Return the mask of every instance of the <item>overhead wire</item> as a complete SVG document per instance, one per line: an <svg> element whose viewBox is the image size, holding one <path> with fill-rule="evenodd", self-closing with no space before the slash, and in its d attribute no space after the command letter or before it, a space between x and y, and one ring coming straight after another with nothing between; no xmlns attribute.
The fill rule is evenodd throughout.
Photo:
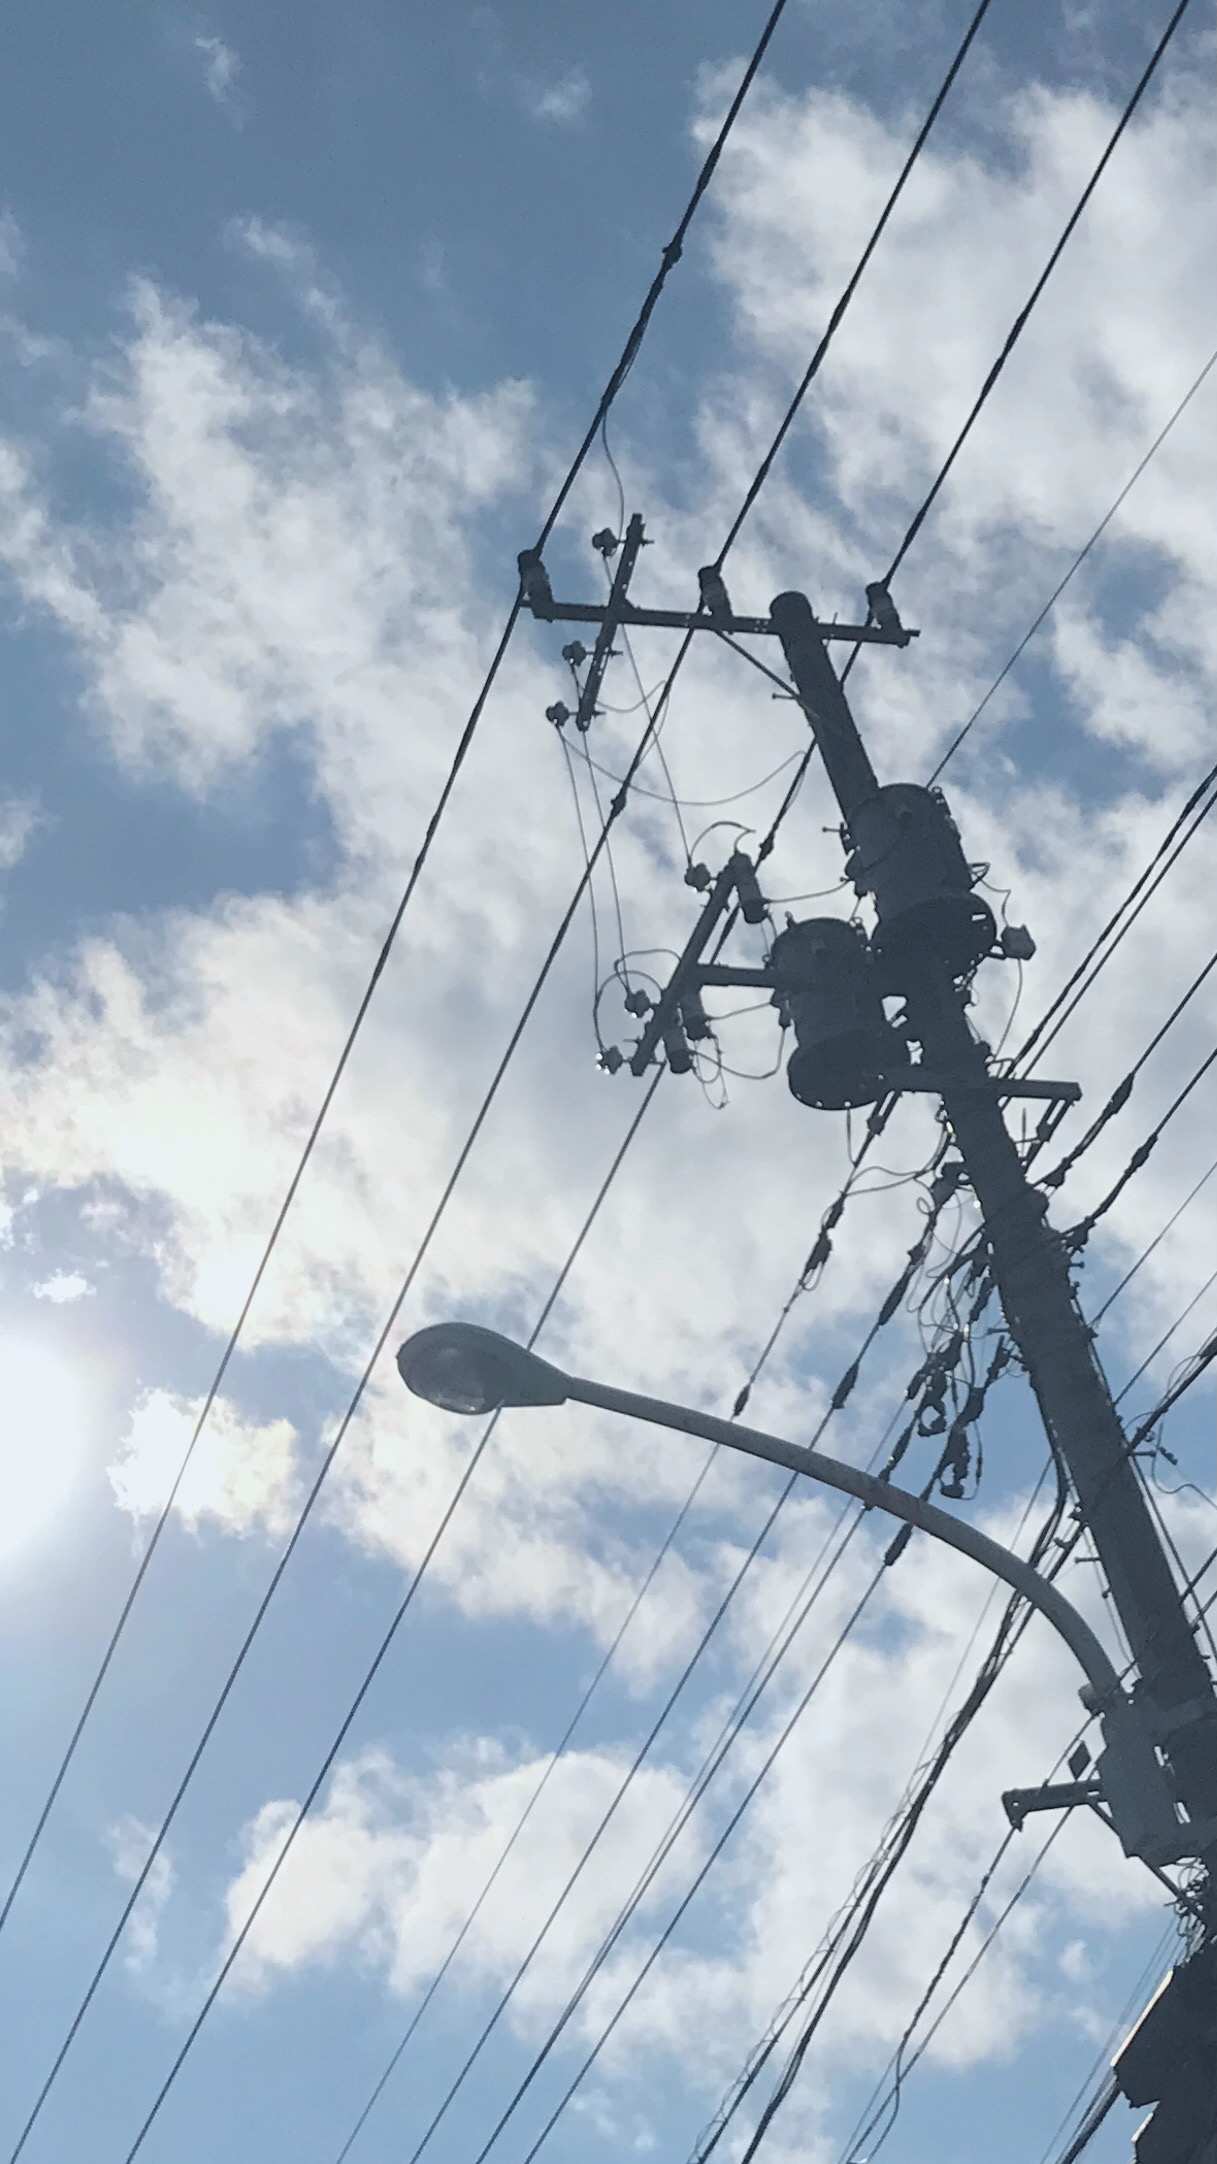
<svg viewBox="0 0 1217 2164"><path fill-rule="evenodd" d="M12 1882L0 1908L0 1932L5 1925L61 1789L151 1563L171 1517L190 1461L211 1413L404 920L420 880L516 626L522 606L521 592L516 592L484 678L454 750L450 765L367 983L203 1403L182 1460L145 1547ZM601 396L594 415L545 516L536 545L538 552L552 532L600 431L635 362L661 294L681 255L690 227L713 178L742 107L785 10L787 0L774 0L759 38L700 169L692 191Z"/></svg>
<svg viewBox="0 0 1217 2164"><path fill-rule="evenodd" d="M609 816L609 820L615 816L615 812L617 812L617 803L615 803L615 807L611 807L611 816ZM780 9L775 9L775 14L771 20L772 23L776 16L777 18L777 13L780 13ZM667 264L667 268L671 268L671 264L667 263L667 258L665 258L665 264ZM806 770L806 762L803 762L803 770ZM630 364L632 364L632 355L630 355ZM554 511L554 517L557 517L557 511ZM392 1329L392 1320L390 1320L390 1329ZM626 783L628 783L628 777L626 777ZM388 1331L385 1331L385 1335L388 1335ZM396 1311L394 1311L394 1316L396 1316ZM528 1011L531 1011L531 1008L528 1008ZM1182 9L1180 9L1180 13L1182 13ZM736 526L736 530L738 530L738 526ZM652 723L652 727L654 727L654 723ZM606 824L610 824L607 821ZM398 1305L402 1305L399 1302ZM513 1047L510 1048L513 1050Z"/></svg>
<svg viewBox="0 0 1217 2164"><path fill-rule="evenodd" d="M1174 1226L1217 1171L1217 1159L1215 1159L1196 1182L1163 1225L1091 1318L1091 1326L1096 1327L1110 1307L1155 1252Z"/></svg>
<svg viewBox="0 0 1217 2164"><path fill-rule="evenodd" d="M850 1512L841 1511L768 1648L636 1886L535 2057L474 2163L483 2164L622 1934L759 1700L861 1525L865 1511L856 1511L826 1564L829 1545ZM669 1922L605 2032L575 2078L529 2156L535 2155L654 1965L738 1820L738 1812L714 1847L695 1882ZM795 1718L801 1715L864 1607L901 1549L895 1542L887 1552L858 1609L817 1674ZM740 1809L746 1809L773 1758L769 1759ZM881 1451L897 1419L894 1415L875 1455ZM789 1725L779 1742L779 1749L791 1731Z"/></svg>
<svg viewBox="0 0 1217 2164"><path fill-rule="evenodd" d="M609 1813L598 1826L586 1844L570 1879L478 2036L413 2153L409 2164L416 2164L452 2104L502 2016L558 1914L571 1886L586 1866L608 1822ZM672 1707L708 1645L711 1636L748 1573L796 1485L798 1476L791 1475L778 1495L760 1531L688 1663L677 1686L652 1729L612 1804L614 1811L664 1725ZM876 1333L873 1327L859 1354L836 1391L812 1438L817 1442L835 1412L839 1410L852 1390L861 1357ZM905 1282L910 1271L907 1265L898 1282Z"/></svg>
<svg viewBox="0 0 1217 2164"><path fill-rule="evenodd" d="M1217 1060L1217 1046L1214 1046L1200 1063L1143 1140L1102 1199L1064 1237L1075 1254L1087 1242L1094 1227L1112 1208L1128 1184L1145 1165L1168 1126Z"/></svg>
<svg viewBox="0 0 1217 2164"><path fill-rule="evenodd" d="M526 2154L524 2164L531 2164L636 1996L653 1967L793 1731L832 1662L836 1658L890 1564L886 1555L816 1672L740 1800L730 1814L688 1890L682 1898L615 2011ZM975 1698L975 1711L987 1693L987 1685L978 1698L976 1684L940 1747L917 1800L910 1807L908 1830L889 1871L881 1881L864 1915L863 1934L885 1885L908 1844L933 1789L973 1713L963 1713ZM483 2164L489 2148L486 2144L475 2163ZM707 2156L719 2137L714 2140L701 2154Z"/></svg>
<svg viewBox="0 0 1217 2164"><path fill-rule="evenodd" d="M1217 350L1208 359L1120 490L1107 511L1074 557L1068 568L998 674L940 758L928 779L928 786L935 782L962 745L1049 616L1066 589L1118 514L1124 503L1217 363Z"/></svg>
<svg viewBox="0 0 1217 2164"><path fill-rule="evenodd" d="M916 2049L909 2053L909 2046L918 2025L977 1914L992 1881L1016 1838L1014 1828L1009 1829L985 1868L915 2006L886 2069L842 2151L838 2164L864 2164L858 2152L863 2144L873 2140L874 2146L867 2151L865 2164L870 2164L890 2135L898 2117L905 2083L976 1971L1019 1901L1025 1896L1071 1814L1064 1810L1051 1828L1032 1861L988 1929L976 1951Z"/></svg>
<svg viewBox="0 0 1217 2164"><path fill-rule="evenodd" d="M31 2118L31 2127L123 1931L297 1542L301 1535L335 1455L361 1402L376 1366L423 1261L432 1238L496 1096L499 1087L571 924L612 821L620 813L633 769L643 756L654 717L650 716L629 773L593 848L472 1125L308 1495L299 1519L227 1677L215 1707L133 1887L118 1924L88 1989L85 2003L80 2007ZM125 2162L131 2164L190 2049L235 1957L236 1949L210 1991L203 2007L187 2036ZM769 829L768 844L771 847L792 799L789 789ZM463 1494L474 1468L468 1466L452 1509ZM639 1122L636 1120L630 1130L631 1140ZM310 1804L318 1789L310 1791Z"/></svg>
<svg viewBox="0 0 1217 2164"><path fill-rule="evenodd" d="M714 565L719 571L760 494L844 316L933 129L988 10L990 0L981 0L951 61L852 274L833 309L823 333L751 483Z"/></svg>
<svg viewBox="0 0 1217 2164"><path fill-rule="evenodd" d="M1217 764L1213 765L1191 793L1155 851L1010 1062L1013 1067L1021 1066L1035 1047L1037 1061L1116 948L1217 803ZM1070 998L1089 970L1093 972L1075 999ZM1059 1016L1055 1029L1048 1027Z"/></svg>
<svg viewBox="0 0 1217 2164"><path fill-rule="evenodd" d="M981 413L991 395L1123 135L1134 116L1184 16L1190 0L1178 1L1104 148L1026 300L1016 318L924 500L911 521L882 582L889 586L930 513Z"/></svg>

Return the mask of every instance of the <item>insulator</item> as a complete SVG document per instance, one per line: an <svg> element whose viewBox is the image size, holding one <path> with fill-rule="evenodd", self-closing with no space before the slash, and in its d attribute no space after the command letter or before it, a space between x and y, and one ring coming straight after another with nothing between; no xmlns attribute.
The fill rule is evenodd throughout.
<svg viewBox="0 0 1217 2164"><path fill-rule="evenodd" d="M1001 931L998 942L1002 954L1006 959L1024 962L1030 961L1036 953L1036 943L1026 926L1007 924Z"/></svg>
<svg viewBox="0 0 1217 2164"><path fill-rule="evenodd" d="M712 1025L703 1003L700 990L693 986L681 994L679 1005L680 1020L685 1034L690 1041L701 1042L712 1036Z"/></svg>
<svg viewBox="0 0 1217 2164"><path fill-rule="evenodd" d="M663 1031L663 1041L669 1069L673 1074L685 1074L691 1071L693 1062L691 1050L679 1021L673 1017Z"/></svg>
<svg viewBox="0 0 1217 2164"><path fill-rule="evenodd" d="M708 868L703 864L697 864L689 863L684 876L684 883L699 892L704 892L711 884L711 876Z"/></svg>
<svg viewBox="0 0 1217 2164"><path fill-rule="evenodd" d="M713 619L731 617L732 613L730 598L720 571L715 566L704 566L697 571L701 603Z"/></svg>
<svg viewBox="0 0 1217 2164"><path fill-rule="evenodd" d="M588 657L588 653L582 642L576 639L561 648L562 657L571 667L576 669L582 666Z"/></svg>
<svg viewBox="0 0 1217 2164"><path fill-rule="evenodd" d="M625 995L623 1003L627 1012L640 1018L650 1011L653 1005L652 997L641 987L630 988Z"/></svg>
<svg viewBox="0 0 1217 2164"><path fill-rule="evenodd" d="M876 624L881 630L902 637L904 628L886 585L879 580L868 585L865 590L869 610Z"/></svg>
<svg viewBox="0 0 1217 2164"><path fill-rule="evenodd" d="M528 549L519 552L517 559L522 597L527 606L536 613L543 613L552 609L554 600L551 584L538 550Z"/></svg>
<svg viewBox="0 0 1217 2164"><path fill-rule="evenodd" d="M604 527L591 536L591 546L606 559L615 554L620 544L618 536L610 528Z"/></svg>
<svg viewBox="0 0 1217 2164"><path fill-rule="evenodd" d="M758 924L764 921L768 914L768 907L760 890L755 869L750 859L738 851L732 858L732 866L735 888L744 921L749 924Z"/></svg>
<svg viewBox="0 0 1217 2164"><path fill-rule="evenodd" d="M769 961L798 1042L787 1068L789 1087L799 1101L814 1108L838 1110L875 1103L885 1089L885 1072L907 1063L907 1048L887 1022L865 935L861 928L836 918L794 922L775 939Z"/></svg>
<svg viewBox="0 0 1217 2164"><path fill-rule="evenodd" d="M994 943L997 928L990 906L973 891L972 877L955 824L941 792L918 785L897 783L883 787L855 808L848 825L853 851L846 868L858 892L873 896L879 921L871 944L887 984L901 980L909 966L930 955L943 961L956 977L970 969Z"/></svg>
<svg viewBox="0 0 1217 2164"><path fill-rule="evenodd" d="M609 1074L615 1074L623 1064L624 1055L616 1045L602 1047L597 1062L600 1069Z"/></svg>
<svg viewBox="0 0 1217 2164"><path fill-rule="evenodd" d="M559 728L563 727L566 722L571 718L571 710L561 701L557 701L545 709L546 719Z"/></svg>

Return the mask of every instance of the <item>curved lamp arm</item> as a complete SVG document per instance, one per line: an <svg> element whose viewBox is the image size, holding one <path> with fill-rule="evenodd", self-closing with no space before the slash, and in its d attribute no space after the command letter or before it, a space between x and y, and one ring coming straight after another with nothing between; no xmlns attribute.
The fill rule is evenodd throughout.
<svg viewBox="0 0 1217 2164"><path fill-rule="evenodd" d="M964 1553L1017 1591L1051 1623L1082 1667L1098 1710L1121 1698L1118 1673L1093 1630L1056 1587L1018 1556L970 1524L911 1493L824 1454L696 1410L574 1377L564 1377L569 1397L595 1407L698 1436L782 1466L851 1495L870 1507L878 1508Z"/></svg>

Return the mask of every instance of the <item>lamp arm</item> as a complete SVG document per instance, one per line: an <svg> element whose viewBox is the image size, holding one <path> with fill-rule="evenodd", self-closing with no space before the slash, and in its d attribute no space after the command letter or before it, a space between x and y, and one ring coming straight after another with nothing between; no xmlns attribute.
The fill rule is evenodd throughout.
<svg viewBox="0 0 1217 2164"><path fill-rule="evenodd" d="M1047 1619L1074 1654L1091 1688L1097 1710L1120 1703L1122 1696L1118 1673L1091 1627L1057 1588L1018 1556L970 1524L911 1493L824 1454L700 1411L575 1377L565 1377L567 1396L598 1408L690 1434L779 1465L848 1494L899 1519L963 1553L1016 1590Z"/></svg>

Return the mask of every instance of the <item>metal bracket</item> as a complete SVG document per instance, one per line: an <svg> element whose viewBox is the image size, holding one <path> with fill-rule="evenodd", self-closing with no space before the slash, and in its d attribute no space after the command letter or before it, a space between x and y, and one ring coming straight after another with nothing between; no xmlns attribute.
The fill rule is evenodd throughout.
<svg viewBox="0 0 1217 2164"><path fill-rule="evenodd" d="M633 566L632 556L624 579L616 583L608 604L562 603L555 599L538 551L524 549L519 556L522 602L538 621L717 632L738 636L778 636L771 617L741 616L731 611L720 575L709 582L701 573L704 594L718 597L712 606L706 600L695 612L641 608L625 600L624 589ZM868 602L876 621L864 623L814 623L821 639L907 647L920 631L904 627L886 589L877 583L867 589ZM637 518L638 540L634 547L634 557L641 539L641 520Z"/></svg>
<svg viewBox="0 0 1217 2164"><path fill-rule="evenodd" d="M1081 1095L1080 1085L1072 1081L1058 1081L1038 1078L990 1077L990 1084L999 1098L1041 1099L1068 1104L1079 1102ZM976 1086L970 1077L945 1075L917 1066L891 1070L882 1078L891 1091L941 1095L944 1091L965 1086Z"/></svg>
<svg viewBox="0 0 1217 2164"><path fill-rule="evenodd" d="M1084 1781L1042 1785L1038 1788L1014 1789L1002 1793L1001 1800L1004 1811L1013 1830L1020 1830L1028 1816L1041 1811L1071 1808L1078 1805L1092 1805L1102 1801L1101 1784L1095 1779Z"/></svg>

